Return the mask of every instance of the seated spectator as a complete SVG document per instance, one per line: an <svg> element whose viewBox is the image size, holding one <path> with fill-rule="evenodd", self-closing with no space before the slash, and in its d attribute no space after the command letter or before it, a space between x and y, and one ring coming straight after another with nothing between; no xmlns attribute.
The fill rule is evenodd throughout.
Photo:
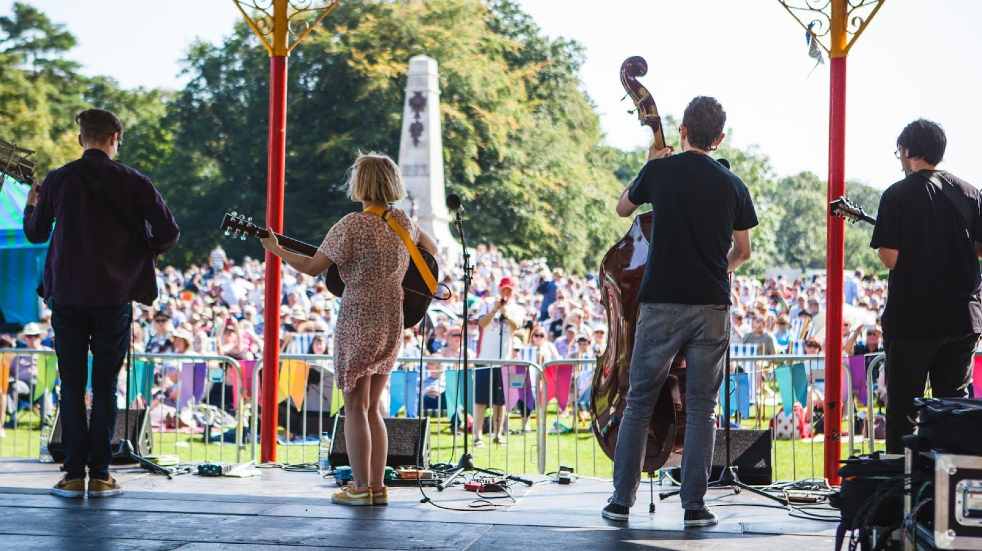
<svg viewBox="0 0 982 551"><path fill-rule="evenodd" d="M765 319L759 315L755 315L751 323L751 332L744 336L743 343L757 346L757 354L770 356L776 354L776 346L774 337L765 331Z"/></svg>
<svg viewBox="0 0 982 551"><path fill-rule="evenodd" d="M809 377L812 387L812 403L817 410L823 409L825 382L824 358L818 357L807 362ZM805 341L805 351L807 355L814 356L821 356L823 347L821 343L814 338L810 338Z"/></svg>
<svg viewBox="0 0 982 551"><path fill-rule="evenodd" d="M745 334L746 334L745 319L744 313L740 310L734 309L732 316L731 331L730 338L731 342L742 342Z"/></svg>
<svg viewBox="0 0 982 551"><path fill-rule="evenodd" d="M792 339L792 335L790 331L790 325L787 316L783 314L777 318L776 325L776 330L773 336L778 349L783 352L788 351Z"/></svg>
<svg viewBox="0 0 982 551"><path fill-rule="evenodd" d="M45 391L38 399L36 404L33 398L34 388L38 383L39 367L42 358L37 354L19 353L11 356L6 370L9 378L7 389L7 411L14 417L22 402L28 403L41 417L42 423L46 423L48 414L53 412L53 398L51 392ZM29 323L23 328L22 337L24 345L21 349L30 350L51 350L41 344L44 331L38 323Z"/></svg>
<svg viewBox="0 0 982 551"><path fill-rule="evenodd" d="M173 352L173 343L171 339L170 315L161 310L154 314L153 321L152 332L146 346L146 352L151 353L169 353Z"/></svg>
<svg viewBox="0 0 982 551"><path fill-rule="evenodd" d="M606 348L606 327L602 325L595 325L593 332L593 342L592 344L594 352L598 356L603 353Z"/></svg>
<svg viewBox="0 0 982 551"><path fill-rule="evenodd" d="M555 340L554 344L559 354L563 357L568 357L570 351L575 349L574 345L576 336L576 328L571 324L566 324L564 335Z"/></svg>
<svg viewBox="0 0 982 551"><path fill-rule="evenodd" d="M436 325L434 330L427 341L426 347L429 354L436 354L447 345L447 324L439 321Z"/></svg>

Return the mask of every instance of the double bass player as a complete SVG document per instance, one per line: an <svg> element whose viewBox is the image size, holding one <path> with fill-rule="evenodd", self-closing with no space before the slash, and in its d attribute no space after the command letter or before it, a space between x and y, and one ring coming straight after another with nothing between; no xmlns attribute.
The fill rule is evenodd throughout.
<svg viewBox="0 0 982 551"><path fill-rule="evenodd" d="M674 155L671 147L649 149L648 161L618 201L617 212L620 217L630 217L642 203L651 203L655 213L648 257L642 284L626 405L618 432L614 462L614 491L601 515L609 520L626 521L636 497L645 450L649 420L674 358L680 354L687 360L686 417L683 454L681 495L685 527L712 526L718 519L704 504L715 439L715 405L724 370L722 361L729 340L729 274L751 257L750 229L758 223L751 196L741 179L708 155L724 140L725 111L715 98L699 96L692 100L685 110L680 132L682 153Z"/></svg>

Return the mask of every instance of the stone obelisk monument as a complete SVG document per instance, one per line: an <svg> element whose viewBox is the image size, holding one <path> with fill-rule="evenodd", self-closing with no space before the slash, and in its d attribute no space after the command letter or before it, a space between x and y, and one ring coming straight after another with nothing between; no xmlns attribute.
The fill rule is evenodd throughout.
<svg viewBox="0 0 982 551"><path fill-rule="evenodd" d="M438 68L436 60L426 56L416 56L410 59L406 91L399 157L399 162L407 191L407 198L398 204L426 231L435 238L442 252L454 259L457 247L449 227L450 215L446 207L442 137L439 104Z"/></svg>

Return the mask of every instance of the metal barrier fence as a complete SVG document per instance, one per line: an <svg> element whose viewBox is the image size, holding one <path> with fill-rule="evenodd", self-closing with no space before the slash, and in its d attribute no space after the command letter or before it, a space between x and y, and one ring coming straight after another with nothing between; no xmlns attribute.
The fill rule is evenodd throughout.
<svg viewBox="0 0 982 551"><path fill-rule="evenodd" d="M50 350L16 349L2 348L0 352L0 457L40 457L42 427L54 415L57 402L54 397L54 385L57 375L55 352ZM5 429L3 425L9 413L12 426Z"/></svg>
<svg viewBox="0 0 982 551"><path fill-rule="evenodd" d="M503 403L508 413L502 421L509 436L500 442L491 441L485 448L472 449L476 460L483 466L506 469L536 470L541 473L557 469L559 465L572 465L578 473L607 476L612 473L612 464L596 443L589 422L581 413L588 409L589 388L596 359L551 360L539 366L528 360L476 360L469 383L469 401L474 402L476 374L493 367L502 371ZM761 382L755 388L762 390L766 384L777 388L776 368L804 363L809 377L804 406L810 412L815 410L814 386L824 357L778 355L733 357L733 369ZM821 477L821 441L808 437L808 448L802 448L797 432L791 432L791 442L773 439L772 462L774 470L794 477L809 470L812 477ZM444 432L456 432L456 414L464 410L458 398L449 398L448 409L440 402L431 426L430 438L432 462L451 461L462 451L459 439L446 442ZM418 371L395 370L392 381L401 376L411 382L393 386L392 393L403 392L408 395L382 401L393 406L385 415L397 414L405 406L407 417L415 417L418 402L426 397L409 395L421 392L418 382ZM755 414L752 419L742 419L743 425L774 431L769 422L783 406L779 391L760 394L754 401ZM316 431L321 434L332 423L329 419L340 407L341 393L336 388L324 389L326 377L321 377L315 395L324 398L330 395L333 406L312 408L316 413ZM300 431L300 463L311 463L317 458L319 439L308 439L310 423L305 421ZM333 374L332 358L328 356L284 355L282 361L320 362L319 370ZM846 419L851 427L855 426L856 411L853 406L851 377L848 370L844 370ZM309 399L295 406L293 395L281 396L288 411L292 408L305 420L310 419ZM457 367L457 359L444 357L423 357L426 371L433 366ZM453 380L446 389L459 394L462 380L459 369L447 369L442 373ZM294 446L287 446L280 458L283 463L298 463ZM279 422L289 436L295 434L291 413ZM287 388L296 371L291 368L281 373L281 388L285 377ZM253 457L258 460L257 432L252 430ZM810 456L810 467L803 470L798 457L803 454ZM420 358L401 357L397 363L407 365L420 362ZM261 366L254 373L253 387L259 392ZM854 431L850 430L848 452L855 453ZM493 403L492 388L488 387L484 402ZM258 418L260 405L254 401L252 418ZM420 409L432 415L432 405Z"/></svg>
<svg viewBox="0 0 982 551"><path fill-rule="evenodd" d="M828 432L823 425L823 438L817 438L817 406L826 393L824 355L796 355L781 354L773 355L731 356L731 387L736 385L738 389L731 388L731 414L725 417L721 384L719 404L720 417L735 418L737 427L771 431L771 466L774 480L787 479L796 480L807 472L809 478L823 478L824 436ZM851 374L844 361L842 370L844 393L845 420L848 427L846 440L848 456L855 453L854 432L856 412L854 405ZM740 374L745 374L751 395L745 399L740 395ZM753 419L747 419L739 413L749 411L751 405L754 413ZM778 420L791 424L778 430ZM805 466L799 460L800 454L807 454ZM795 404L800 404L802 409L796 411ZM807 430L801 434L802 423ZM718 447L724 442L717 441Z"/></svg>
<svg viewBox="0 0 982 551"><path fill-rule="evenodd" d="M467 406L461 402L463 381L456 357L424 357L424 384L430 369L456 384L455 390L445 384L435 407L422 407L427 400L418 384L418 370L401 370L403 397L395 400L409 417L415 417L417 407L431 417L431 461L452 461L462 452L461 412L474 412L477 373L493 382L499 376L504 397L497 397L493 384L483 384L482 403L504 402L505 415L499 421L503 433L500 441L485 442L484 449L471 447L477 462L483 466L519 472L556 470L559 465L572 464L578 473L609 477L613 466L597 444L584 411L588 409L588 389L596 359L563 359L537 364L528 360L474 360L469 369ZM183 461L233 461L225 448L227 437L235 447L234 462L241 462L245 431L248 427L252 458L258 460L258 432L261 361L249 376L237 360L227 356L207 355L134 354L134 363L149 362L152 366L150 380L161 382L169 376L177 389L170 398L174 411L161 407L163 400L148 399L154 456L171 452ZM281 377L281 405L287 413L280 420L286 432L284 456L287 463L313 463L318 459L322 435L330 431L331 418L344 401L334 379L333 357L325 355L282 354L280 370L288 362L302 362L303 366L287 366ZM1 387L5 395L18 394L12 412L13 436L0 440L0 456L17 455L38 456L41 432L23 429L26 421L54 412L56 390L50 374L54 352L23 349L0 349L0 376L3 372L3 359L15 355L37 356L40 376L19 385L15 382ZM815 385L823 357L777 355L773 356L733 356L731 371L743 373L753 382L754 416L735 415L742 426L773 430L769 423L785 401L778 396L777 368L803 363L809 379L804 408L815 412ZM854 437L857 416L850 368L843 369L849 454L874 448L875 368L883 364L882 353L871 361L867 370L866 438L860 440L858 449ZM196 435L181 419L183 407L198 402L234 412L234 437L228 436L230 425L221 422L216 452L208 427L201 435L202 447L196 447ZM804 449L793 430L791 442L774 440L772 463L775 472L788 472L784 463L790 453L791 475L796 478L801 466L797 457L803 452L811 457L810 475L821 477L819 443L812 437ZM309 384L294 385L293 378L312 367L321 375L312 390ZM399 357L398 363L407 367L419 363L420 357ZM134 386L147 381L135 375ZM457 395L448 400L447 391ZM217 384L222 390L211 392Z"/></svg>
<svg viewBox="0 0 982 551"><path fill-rule="evenodd" d="M234 412L234 429L235 463L241 463L245 420L245 395L243 370L238 360L229 356L217 355L154 353L133 353L134 380L129 384L131 388L142 382L137 370L137 364L140 360L153 362L152 379L161 381L176 374L176 391L169 396L150 403L148 409L151 437L154 442L152 455L159 456L167 452L164 436L169 433L172 455L188 457L184 462L232 462L225 452L227 425L224 414L230 410ZM194 426L189 421L203 426L203 457L195 452ZM212 428L217 422L219 430L217 459L211 455ZM219 408L195 413L188 418L187 407L194 409L196 403ZM171 401L175 403L173 414L174 430L167 430L170 419L168 406ZM216 389L219 404L212 403ZM190 432L182 434L181 429L183 423ZM229 368L233 369L234 377L229 377ZM227 397L230 392L232 396L231 405Z"/></svg>
<svg viewBox="0 0 982 551"><path fill-rule="evenodd" d="M464 412L472 413L476 406L476 374L494 369L504 371L501 376L504 395L516 389L523 397L532 392L537 404L542 403L541 368L532 362L523 360L477 360L468 366L467 390L468 404L463 404L464 380L460 369L446 369L459 363L455 358L426 356L422 358L427 370L434 366L445 380L445 389L437 399L437 408L423 408L426 401L419 383L418 370L395 370L390 378L390 392L397 374L416 375L415 380L405 382L401 385L406 395L397 401L396 411L386 410L386 417L405 408L407 417L416 417L417 410L431 418L430 433L431 461L452 460L462 448L458 426ZM325 414L331 418L340 408L343 397L334 380L333 357L324 355L282 354L281 358L279 400L280 415L279 425L285 429L287 439L277 442L283 448L277 456L282 464L307 464L315 462L319 454L320 438L332 421L325 421ZM482 465L508 470L517 465L523 473L531 463L538 472L545 472L545 416L536 409L527 407L529 400L521 400L520 417L516 420L509 415L501 419L503 430L521 435L521 459L516 458L517 450L511 447L512 440L504 435L485 447L486 455L471 443L470 449ZM304 379L303 367L285 362L302 362L332 376L332 388L328 392L323 375L311 389ZM331 397L329 408L325 410L321 402L315 411L319 437L311 441L309 434L311 410L307 396ZM508 431L509 422L526 423L534 411L537 425L531 444L524 428ZM254 460L259 461L258 430L250 425L252 456ZM261 396L261 371L264 367L259 363L253 374L254 396ZM399 357L397 363L403 365L419 364L421 357ZM259 419L260 405L257 399L252 402L252 419ZM297 416L303 423L299 435L294 433L293 424ZM494 385L488 385L489 397L485 401L490 404L497 401L491 394ZM305 398L299 405L296 397L302 394ZM487 377L493 380L498 376L492 371ZM294 447L301 447L298 460ZM512 380L523 382L512 387ZM445 451L449 452L445 458L440 455ZM495 417L492 411L492 427Z"/></svg>
<svg viewBox="0 0 982 551"><path fill-rule="evenodd" d="M122 408L140 405L136 409L146 409L153 455L158 457L170 450L181 462L217 461L240 462L243 438L244 415L241 365L232 357L215 355L133 353L132 379L127 386L122 378L118 381L116 392L117 406ZM57 407L58 379L57 359L54 350L0 349L0 416L1 422L9 412L12 418L12 437L0 438L0 457L40 457L41 439L49 437L54 428L51 424ZM235 456L225 453L226 426L234 425ZM203 425L201 446L195 447L195 431L190 428L196 424ZM210 429L217 421L220 434L215 452ZM235 413L232 423L223 422L229 409ZM197 407L197 404L216 406L218 410ZM20 418L26 415L31 423L23 423ZM212 404L214 394L218 394L218 404ZM117 423L121 423L124 413L117 415ZM125 378L127 372L125 367L121 371ZM230 402L227 398L230 392L233 398Z"/></svg>

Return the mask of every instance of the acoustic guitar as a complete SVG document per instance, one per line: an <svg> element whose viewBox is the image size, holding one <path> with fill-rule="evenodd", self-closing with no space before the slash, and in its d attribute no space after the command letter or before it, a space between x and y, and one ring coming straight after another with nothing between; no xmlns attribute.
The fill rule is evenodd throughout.
<svg viewBox="0 0 982 551"><path fill-rule="evenodd" d="M411 262L402 283L404 291L403 310L405 328L411 328L418 324L426 313L431 301L434 297L429 291L415 264ZM261 239L270 236L266 228L255 225L251 219L233 211L225 213L220 227L221 231L227 236L245 240L247 236ZM304 256L313 257L317 251L317 246L276 233L280 245L285 249ZM346 285L340 275L337 265L332 264L325 276L326 285L329 291L336 296L342 296ZM424 249L419 250L434 276L439 281L438 264L434 257Z"/></svg>

